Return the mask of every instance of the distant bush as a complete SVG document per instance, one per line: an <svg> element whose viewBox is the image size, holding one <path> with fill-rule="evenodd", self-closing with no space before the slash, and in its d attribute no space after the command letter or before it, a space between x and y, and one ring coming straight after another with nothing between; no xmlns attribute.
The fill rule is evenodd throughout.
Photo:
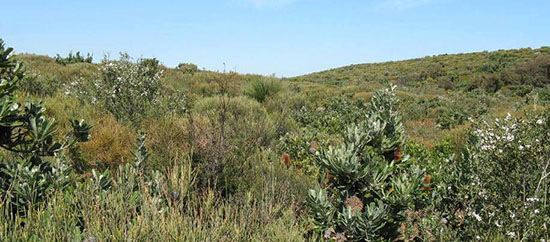
<svg viewBox="0 0 550 242"><path fill-rule="evenodd" d="M367 111L364 99L358 99L354 100L348 97L341 95L338 96L332 97L325 99L310 106L304 106L299 110L295 111L294 116L298 123L304 126L308 126L318 132L325 132L329 134L344 134L347 126L351 124L356 123L363 118Z"/></svg>
<svg viewBox="0 0 550 242"><path fill-rule="evenodd" d="M512 94L513 95L523 97L530 93L534 88L532 85L510 85L512 86L508 86L508 88Z"/></svg>
<svg viewBox="0 0 550 242"><path fill-rule="evenodd" d="M245 94L250 97L256 99L259 103L264 102L266 98L272 95L273 95L281 90L281 85L275 80L258 80L256 79L251 82L245 90Z"/></svg>
<svg viewBox="0 0 550 242"><path fill-rule="evenodd" d="M62 57L58 54L56 55L55 60L58 63L62 65L72 64L77 63L92 63L93 59L92 55L88 53L86 56L81 55L79 50L73 55L72 50L68 55L67 57Z"/></svg>
<svg viewBox="0 0 550 242"><path fill-rule="evenodd" d="M181 71L186 74L193 74L199 71L198 66L192 63L180 63L179 65L178 63L177 69Z"/></svg>
<svg viewBox="0 0 550 242"><path fill-rule="evenodd" d="M84 79L79 79L72 82L66 86L66 94L73 95L82 100L92 103L100 103L106 110L114 115L118 120L129 121L135 124L152 108L156 105L159 99L161 85L159 81L163 73L155 59L141 59L133 63L128 55L122 55L121 59L117 61L107 61L101 69L101 74L99 78L90 82Z"/></svg>

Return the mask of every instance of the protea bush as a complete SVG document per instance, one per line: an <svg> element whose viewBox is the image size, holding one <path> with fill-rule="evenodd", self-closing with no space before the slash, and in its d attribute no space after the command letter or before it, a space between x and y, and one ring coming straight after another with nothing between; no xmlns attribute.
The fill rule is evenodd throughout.
<svg viewBox="0 0 550 242"><path fill-rule="evenodd" d="M75 147L77 142L84 142L89 140L89 131L92 127L83 121L71 120L72 131L67 134L65 141L56 141L58 131L55 120L47 118L44 114L46 110L41 101L28 102L24 104L17 103L15 92L18 86L18 82L26 78L23 66L15 60L12 54L13 48L5 48L2 40L0 40L0 146L4 155L0 159L0 208L19 214L24 214L29 206L40 203L55 191L64 189L70 181L71 170L67 163L67 159L64 152Z"/></svg>
<svg viewBox="0 0 550 242"><path fill-rule="evenodd" d="M405 137L400 115L396 110L397 99L394 85L379 92L371 99L365 119L349 127L341 145L319 150L316 154L317 163L326 170L327 178L326 184L321 188L310 190L307 198L310 214L315 226L315 231L327 240L340 241L383 240L400 238L407 229L404 222L407 217L407 212L416 210L418 206L418 198L427 192L423 187L430 184L424 184L425 177L423 170L413 164L407 155L402 154Z"/></svg>

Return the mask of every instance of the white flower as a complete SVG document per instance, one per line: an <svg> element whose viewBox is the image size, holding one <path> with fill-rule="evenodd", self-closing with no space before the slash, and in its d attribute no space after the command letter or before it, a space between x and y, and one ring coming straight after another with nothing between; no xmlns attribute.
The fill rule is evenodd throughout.
<svg viewBox="0 0 550 242"><path fill-rule="evenodd" d="M536 122L536 124L540 124L538 125L543 124L543 120L542 119L538 119Z"/></svg>
<svg viewBox="0 0 550 242"><path fill-rule="evenodd" d="M523 150L524 148L524 146L523 145L519 145L518 149L519 147L519 150Z"/></svg>
<svg viewBox="0 0 550 242"><path fill-rule="evenodd" d="M534 212L536 214L537 214L541 211L539 209L535 209Z"/></svg>
<svg viewBox="0 0 550 242"><path fill-rule="evenodd" d="M507 235L511 238L515 238L516 236L515 232L508 232Z"/></svg>
<svg viewBox="0 0 550 242"><path fill-rule="evenodd" d="M474 212L472 212L472 214L475 218L477 220L481 222L482 221L482 217Z"/></svg>

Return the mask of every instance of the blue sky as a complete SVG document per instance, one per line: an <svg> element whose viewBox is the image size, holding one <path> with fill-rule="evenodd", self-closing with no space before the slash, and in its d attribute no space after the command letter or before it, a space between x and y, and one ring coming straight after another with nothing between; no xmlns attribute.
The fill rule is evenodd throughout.
<svg viewBox="0 0 550 242"><path fill-rule="evenodd" d="M168 66L175 66L181 62L191 62L209 70L221 70L225 62L228 69L243 73L275 74L288 77L352 64L406 59L430 55L528 47L536 48L550 45L550 0L364 0L360 1L342 0L257 0L147 1L135 0L131 1L19 0L2 2L3 11L0 20L0 37L19 52L28 52L53 56L58 53L65 55L70 51L92 52L96 60L100 60L105 52L116 58L119 52L124 51L135 57L155 57Z"/></svg>

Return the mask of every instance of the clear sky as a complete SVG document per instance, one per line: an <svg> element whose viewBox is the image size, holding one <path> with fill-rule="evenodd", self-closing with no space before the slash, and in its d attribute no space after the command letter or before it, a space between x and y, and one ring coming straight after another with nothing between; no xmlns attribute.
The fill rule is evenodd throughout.
<svg viewBox="0 0 550 242"><path fill-rule="evenodd" d="M139 0L124 1L88 0L19 0L15 1L1 1L0 36L19 53L28 52L53 56L58 53L64 55L71 51L91 52L96 60L100 60L105 52L116 58L119 52L124 51L135 57L155 57L168 66L175 66L181 62L191 62L209 70L222 70L224 61L228 69L243 73L275 74L288 77L352 64L423 57L428 55L529 47L536 48L550 45L550 0L544 0L289 0L201 0L197 1Z"/></svg>

